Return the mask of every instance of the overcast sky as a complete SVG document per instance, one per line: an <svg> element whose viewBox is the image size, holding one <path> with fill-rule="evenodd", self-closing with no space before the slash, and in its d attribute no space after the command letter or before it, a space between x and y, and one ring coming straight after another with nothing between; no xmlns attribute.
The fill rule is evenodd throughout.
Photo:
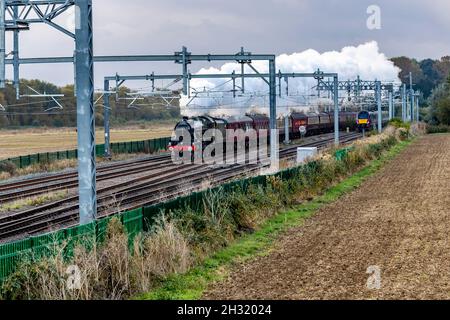
<svg viewBox="0 0 450 320"><path fill-rule="evenodd" d="M137 54L170 54L180 49L183 44L194 54L209 53L236 53L241 46L254 53L272 53L277 54L299 52L311 48L321 52L340 49L345 46L361 44L376 39L381 49L388 57L403 55L418 58L438 58L444 55L450 55L450 0L420 0L227 0L94 0L94 46L96 55ZM60 56L72 55L74 47L72 40L47 26L33 25L31 30L21 33L21 57ZM118 72L122 74L141 74L153 71L169 73L179 69L171 64L167 65L144 63L134 64L99 64L95 66L97 87L101 85L103 76ZM69 65L22 66L21 78L37 78L62 84L73 82L73 67ZM369 30L366 25L368 6L374 4L381 8L381 30ZM62 24L70 24L70 16L64 16L58 21ZM193 65L190 70L195 71L203 65Z"/></svg>

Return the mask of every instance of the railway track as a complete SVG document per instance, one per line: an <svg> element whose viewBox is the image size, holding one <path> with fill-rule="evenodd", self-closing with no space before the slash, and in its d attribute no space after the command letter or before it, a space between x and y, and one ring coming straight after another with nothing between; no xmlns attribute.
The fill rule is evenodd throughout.
<svg viewBox="0 0 450 320"><path fill-rule="evenodd" d="M28 179L10 183L0 184L0 203L16 200L25 197L29 197L58 190L74 188L78 187L78 174L75 170L68 173L55 174L50 176ZM162 156L151 157L136 160L124 163L115 164L101 167L97 169L97 181L102 181L114 178L145 172L149 170L162 168L172 164L170 155L160 155Z"/></svg>
<svg viewBox="0 0 450 320"><path fill-rule="evenodd" d="M61 190L76 189L78 186L78 174L75 170L65 173L53 174L49 176L23 180L10 183L0 184L0 204L16 200L40 195ZM125 162L100 166L97 171L97 182L143 173L154 169L173 168L170 155L164 154ZM297 146L287 148L288 152L295 154ZM316 142L301 145L314 145Z"/></svg>
<svg viewBox="0 0 450 320"><path fill-rule="evenodd" d="M211 187L235 179L240 176L252 174L261 169L261 165L236 165L224 168L218 168L195 165L184 165L175 167L170 163L170 171L166 161L171 162L169 155L164 155L169 159L165 161L164 156L150 157L153 161L138 160L138 164L132 162L103 168L98 178L118 175L129 175L129 170L139 170L137 166L146 167L139 172L148 172L144 176L109 187L98 189L98 217L106 217L121 212L153 204L201 189L206 181ZM71 196L65 199L53 202L34 208L0 217L0 241L5 241L27 236L39 234L47 231L65 227L75 226L78 222L78 196ZM280 151L280 158L287 159L295 157L297 148L301 146L316 146L323 149L335 140L326 138L324 140L287 147ZM42 192L43 188L56 187L65 188L73 183L74 178L69 177L66 181L45 180L45 186L39 186L36 181L26 181L28 187L35 186L35 192ZM360 133L341 134L341 143L345 144L360 138Z"/></svg>
<svg viewBox="0 0 450 320"><path fill-rule="evenodd" d="M38 177L15 181L13 182L0 183L0 192L2 192L18 188L22 188L30 186L42 184L48 182L57 181L77 177L78 173L77 170L70 170L70 171L62 173L51 174L43 177ZM170 156L166 154L151 156L140 159L136 159L109 164L101 164L97 166L97 173L107 172L112 170L119 169L124 169L130 166L135 165L139 163L153 162L161 160L165 160L170 159Z"/></svg>

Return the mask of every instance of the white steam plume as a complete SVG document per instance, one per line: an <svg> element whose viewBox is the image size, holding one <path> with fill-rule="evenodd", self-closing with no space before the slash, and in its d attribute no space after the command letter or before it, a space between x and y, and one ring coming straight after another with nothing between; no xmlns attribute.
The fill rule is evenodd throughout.
<svg viewBox="0 0 450 320"><path fill-rule="evenodd" d="M300 53L282 54L276 58L276 69L286 73L311 73L319 69L324 72L333 73L338 73L340 80L354 80L359 75L364 80L398 81L398 75L400 71L384 54L380 53L377 42L373 41L354 47L346 47L341 50L322 53L310 49ZM269 114L268 85L261 79L245 79L245 95L238 91L234 99L232 92L232 82L225 79L192 79L191 84L191 97L182 97L181 102L182 113L187 116L192 116L208 114L213 116L240 115L251 112ZM278 117L287 114L293 110L304 111L315 108L319 105L326 105L331 103L328 99L317 99L317 92L313 87L317 85L317 81L313 79L301 78L289 78L289 96L286 96L286 86L283 80L282 91L282 97L277 97L277 105ZM197 74L229 74L235 71L239 74L240 70L240 65L236 63L226 63L219 69L215 68L201 69ZM264 61L255 61L251 64L261 73L268 73L268 63ZM245 73L255 73L247 65L245 69ZM209 91L195 96L195 91ZM237 86L241 85L241 79L236 79Z"/></svg>

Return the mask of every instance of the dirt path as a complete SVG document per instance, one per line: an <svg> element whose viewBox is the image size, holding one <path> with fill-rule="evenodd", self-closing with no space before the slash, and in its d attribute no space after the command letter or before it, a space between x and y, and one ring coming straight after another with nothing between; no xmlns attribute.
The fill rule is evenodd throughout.
<svg viewBox="0 0 450 320"><path fill-rule="evenodd" d="M450 299L450 135L424 137L416 142L358 189L333 204L323 208L303 226L289 231L279 239L273 251L268 255L236 267L226 281L216 284L204 296L208 299L440 299ZM372 291L367 288L367 281L370 275L366 273L369 266L377 266L381 273L381 289Z"/></svg>

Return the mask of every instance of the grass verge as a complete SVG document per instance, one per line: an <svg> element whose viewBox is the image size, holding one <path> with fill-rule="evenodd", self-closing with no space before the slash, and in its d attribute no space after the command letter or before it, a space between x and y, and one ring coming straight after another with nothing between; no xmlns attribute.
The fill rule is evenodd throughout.
<svg viewBox="0 0 450 320"><path fill-rule="evenodd" d="M266 221L258 231L244 236L227 247L221 250L204 261L201 265L194 268L186 274L173 275L161 281L158 288L138 297L138 299L151 300L196 300L201 298L204 292L211 283L223 280L232 265L267 253L279 234L289 229L303 224L305 219L311 216L320 208L337 200L344 195L358 187L368 178L374 174L411 144L414 140L409 140L398 143L377 159L372 161L362 169L353 175L325 191L322 195L315 198L310 202L297 206L290 210L285 211Z"/></svg>

